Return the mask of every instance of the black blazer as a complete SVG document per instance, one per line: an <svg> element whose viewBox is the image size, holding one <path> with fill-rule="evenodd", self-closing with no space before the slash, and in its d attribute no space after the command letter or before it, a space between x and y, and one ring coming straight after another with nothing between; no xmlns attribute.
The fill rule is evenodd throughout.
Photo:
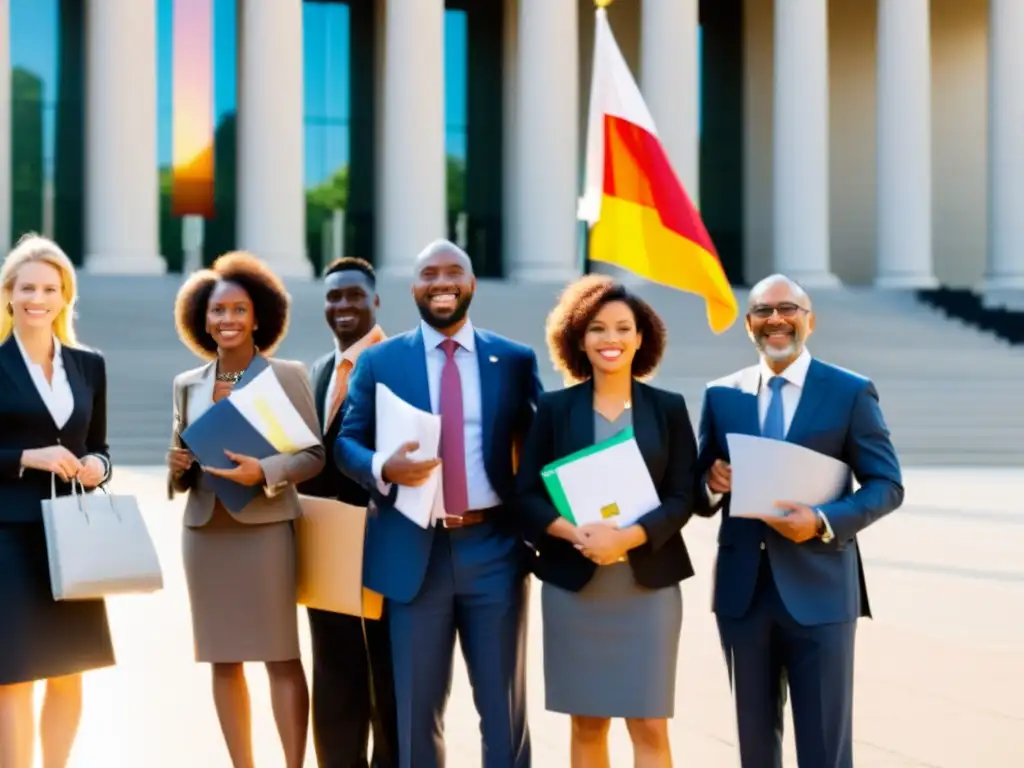
<svg viewBox="0 0 1024 768"><path fill-rule="evenodd" d="M323 470L315 477L298 485L299 493L310 496L335 499L354 506L367 506L370 498L369 492L360 485L342 473L328 450L328 457ZM309 373L314 392L318 421L322 431L325 415L325 401L330 380L335 368L335 354L333 350L314 362ZM342 407L323 436L324 445L329 447L335 445L341 426Z"/></svg>
<svg viewBox="0 0 1024 768"><path fill-rule="evenodd" d="M51 473L28 469L21 474L20 458L25 450L61 444L81 459L88 454L98 454L109 460L107 437L106 371L104 358L97 352L62 345L61 352L66 374L74 399L74 410L62 429L57 428L32 379L15 339L11 336L0 345L0 479L0 523L41 522L41 500L51 496ZM56 491L58 495L70 494L70 485L57 478Z"/></svg>
<svg viewBox="0 0 1024 768"><path fill-rule="evenodd" d="M653 589L670 586L695 574L680 531L690 516L697 454L695 438L683 396L634 381L632 389L632 414L635 437L663 503L638 521L647 533L648 541L627 555L638 584ZM539 473L546 464L594 444L593 384L588 381L541 397L518 473L518 511L528 540L536 551L532 569L538 578L571 591L578 591L589 582L598 566L575 549L570 542L546 534L547 527L558 518Z"/></svg>

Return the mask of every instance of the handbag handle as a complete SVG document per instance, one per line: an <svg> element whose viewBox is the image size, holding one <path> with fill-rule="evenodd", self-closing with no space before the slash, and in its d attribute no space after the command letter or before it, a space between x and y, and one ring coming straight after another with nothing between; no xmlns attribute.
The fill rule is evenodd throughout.
<svg viewBox="0 0 1024 768"><path fill-rule="evenodd" d="M76 500L79 510L85 518L88 524L91 524L91 519L87 510L85 502L86 494L84 487L77 478L70 479L71 490L71 494ZM111 510L119 522L124 522L116 506L113 502L113 497L104 486L99 486L102 490ZM55 474L51 472L51 500L56 500Z"/></svg>
<svg viewBox="0 0 1024 768"><path fill-rule="evenodd" d="M71 494L76 500L79 509L88 521L88 514L85 509L82 499L84 495L84 488L76 476L70 479ZM55 473L51 473L51 501L55 501L57 497L56 494Z"/></svg>

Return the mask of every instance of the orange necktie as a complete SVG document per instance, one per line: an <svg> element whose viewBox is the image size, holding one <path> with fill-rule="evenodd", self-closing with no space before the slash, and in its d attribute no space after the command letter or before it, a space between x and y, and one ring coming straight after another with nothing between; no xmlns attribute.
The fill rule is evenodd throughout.
<svg viewBox="0 0 1024 768"><path fill-rule="evenodd" d="M324 423L324 433L328 431L338 413L347 393L347 388L349 375L352 369L352 364L348 359L344 359L337 365L335 387L332 396L328 417Z"/></svg>

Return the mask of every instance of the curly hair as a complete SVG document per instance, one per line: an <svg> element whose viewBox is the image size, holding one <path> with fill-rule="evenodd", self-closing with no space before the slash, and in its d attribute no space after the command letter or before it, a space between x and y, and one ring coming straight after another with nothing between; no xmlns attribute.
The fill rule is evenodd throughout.
<svg viewBox="0 0 1024 768"><path fill-rule="evenodd" d="M547 317L546 334L550 356L555 368L571 381L585 381L593 375L593 368L582 345L588 327L602 306L610 302L621 301L630 307L634 316L638 332L642 335L642 342L632 362L632 375L638 378L648 377L654 373L662 358L666 346L667 330L663 320L648 303L608 276L600 275L588 275L570 284L562 293L557 304Z"/></svg>
<svg viewBox="0 0 1024 768"><path fill-rule="evenodd" d="M218 257L210 267L193 273L180 288L175 302L174 313L175 325L180 339L184 345L201 358L212 359L217 353L217 344L206 328L206 317L210 298L216 286L221 283L231 283L243 289L252 301L256 327L253 333L254 344L261 353L272 354L287 332L291 299L282 281L256 255L236 250Z"/></svg>

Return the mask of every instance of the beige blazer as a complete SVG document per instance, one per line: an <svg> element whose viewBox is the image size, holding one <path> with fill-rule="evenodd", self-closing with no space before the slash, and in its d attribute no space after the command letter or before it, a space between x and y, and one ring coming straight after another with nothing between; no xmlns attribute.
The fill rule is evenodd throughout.
<svg viewBox="0 0 1024 768"><path fill-rule="evenodd" d="M263 492L238 513L230 513L237 521L248 524L270 523L296 519L302 515L296 485L316 476L325 464L324 446L320 444L294 454L280 454L260 460L267 481ZM211 406L215 380L215 361L178 375L173 382L173 403L174 411L172 447L183 447L180 436L189 423L194 422ZM179 477L168 476L168 497L172 499L175 493L188 493L184 515L184 524L189 527L200 527L208 523L214 511L215 495L206 482L202 471L195 463L192 468ZM286 394L313 433L319 435L320 431L313 393L305 367L302 363L268 358L268 362Z"/></svg>

